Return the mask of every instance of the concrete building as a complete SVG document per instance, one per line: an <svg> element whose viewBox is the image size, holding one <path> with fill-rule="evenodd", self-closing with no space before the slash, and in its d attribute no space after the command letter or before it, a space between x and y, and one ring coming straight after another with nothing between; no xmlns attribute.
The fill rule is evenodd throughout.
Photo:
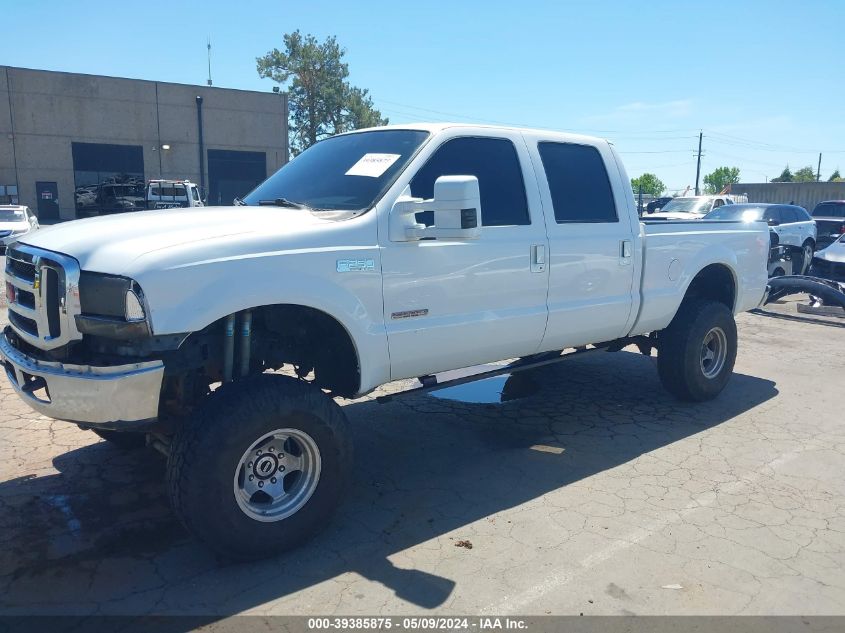
<svg viewBox="0 0 845 633"><path fill-rule="evenodd" d="M230 204L235 196L241 196L287 161L287 94L259 92L37 70L0 66L0 203L24 203L37 212L42 221L61 220L138 207L145 180L157 178L188 179L200 185L210 204Z"/></svg>
<svg viewBox="0 0 845 633"><path fill-rule="evenodd" d="M730 193L735 194L746 194L749 202L796 204L811 212L818 203L827 200L840 200L845 199L845 182L802 182L770 183L739 183L731 186Z"/></svg>

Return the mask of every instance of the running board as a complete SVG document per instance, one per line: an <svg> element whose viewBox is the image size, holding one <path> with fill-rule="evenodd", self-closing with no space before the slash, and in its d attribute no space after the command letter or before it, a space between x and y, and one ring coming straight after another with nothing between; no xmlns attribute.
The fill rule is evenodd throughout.
<svg viewBox="0 0 845 633"><path fill-rule="evenodd" d="M390 394L376 397L377 402L383 404L391 401L396 398L424 393L474 382L506 374L510 374L554 364L579 356L608 351L612 352L619 351L628 345L637 344L643 352L643 346L648 349L654 346L654 340L646 336L638 336L577 348L569 352L563 350L555 356L549 358L549 353L542 353L520 359L506 365L493 369L451 379L441 379L454 371L443 372L439 375L427 375L418 378L421 386Z"/></svg>

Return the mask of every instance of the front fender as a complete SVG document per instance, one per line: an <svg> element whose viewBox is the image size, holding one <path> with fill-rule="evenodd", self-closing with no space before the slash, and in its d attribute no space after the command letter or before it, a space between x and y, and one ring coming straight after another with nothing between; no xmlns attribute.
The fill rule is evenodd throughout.
<svg viewBox="0 0 845 633"><path fill-rule="evenodd" d="M152 328L155 335L199 331L227 315L259 306L284 304L299 305L322 311L337 320L348 332L356 349L361 367L361 393L389 380L389 360L383 314L379 255L376 247L347 247L340 253L334 249L300 249L285 252L216 259L148 271L138 280L144 291L149 308ZM342 255L349 257L351 251L357 259L374 262L371 268L338 273L337 259Z"/></svg>

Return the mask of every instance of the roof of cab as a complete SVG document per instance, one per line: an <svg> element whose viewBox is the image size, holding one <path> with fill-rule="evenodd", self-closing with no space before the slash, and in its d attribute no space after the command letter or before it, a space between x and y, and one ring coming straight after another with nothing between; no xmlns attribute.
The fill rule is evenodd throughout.
<svg viewBox="0 0 845 633"><path fill-rule="evenodd" d="M357 133L378 130L420 130L435 134L450 128L459 128L469 132L473 130L494 131L499 130L513 132L521 132L561 140L587 142L594 144L601 143L611 143L607 139L571 132L567 132L535 128L528 128L516 126L445 122L417 122L404 124L393 124L385 126L366 128L349 132L350 133Z"/></svg>

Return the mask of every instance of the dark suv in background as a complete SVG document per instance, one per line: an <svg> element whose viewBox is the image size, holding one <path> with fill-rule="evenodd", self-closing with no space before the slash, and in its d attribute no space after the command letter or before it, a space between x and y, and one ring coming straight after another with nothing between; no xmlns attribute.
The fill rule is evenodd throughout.
<svg viewBox="0 0 845 633"><path fill-rule="evenodd" d="M646 213L653 213L659 211L674 198L670 197L661 197L657 199L652 201L647 204L645 209Z"/></svg>
<svg viewBox="0 0 845 633"><path fill-rule="evenodd" d="M818 203L811 214L816 223L817 229L817 250L824 248L838 239L840 235L845 234L845 200L836 200L832 201L825 201Z"/></svg>

